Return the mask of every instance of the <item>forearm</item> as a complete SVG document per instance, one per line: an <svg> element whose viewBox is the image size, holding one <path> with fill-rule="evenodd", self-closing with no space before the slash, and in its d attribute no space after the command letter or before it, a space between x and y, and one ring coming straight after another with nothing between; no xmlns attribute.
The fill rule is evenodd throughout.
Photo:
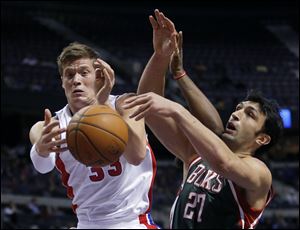
<svg viewBox="0 0 300 230"><path fill-rule="evenodd" d="M159 95L164 96L165 80L165 75L168 69L168 65L169 63L170 57L161 55L154 53L147 64L140 79L137 92L139 94L141 94L149 92L153 92Z"/></svg>
<svg viewBox="0 0 300 230"><path fill-rule="evenodd" d="M124 155L128 162L134 165L138 165L142 162L146 155L146 135L144 129L138 126L133 129L129 124L128 135L128 140Z"/></svg>
<svg viewBox="0 0 300 230"><path fill-rule="evenodd" d="M130 119L129 116L133 113L134 109L130 109L124 110L122 106L123 106L126 99L131 99L129 98L133 96L132 94L124 94L118 98L117 101L116 105L116 109L120 114L127 124L128 126L128 141L123 155L130 164L136 165L140 164L146 156L146 140L145 123L144 119L137 121L133 119Z"/></svg>
<svg viewBox="0 0 300 230"><path fill-rule="evenodd" d="M213 105L197 86L194 83L188 76L183 76L185 77L180 78L177 82L184 97L188 104L190 110L192 114L208 128L218 135L222 133L224 129L223 124L218 112Z"/></svg>
<svg viewBox="0 0 300 230"><path fill-rule="evenodd" d="M31 149L30 154L31 160L34 166L37 171L43 174L52 171L55 165L55 153L53 152L50 153L48 157L44 157L40 156L36 150L35 145L36 144L34 144Z"/></svg>
<svg viewBox="0 0 300 230"><path fill-rule="evenodd" d="M191 145L188 140L178 126L175 121L171 117L150 115L147 119L147 124L150 129L155 136L166 149L175 156L183 161L186 161L190 156L190 155L195 153L190 147Z"/></svg>
<svg viewBox="0 0 300 230"><path fill-rule="evenodd" d="M230 151L224 142L210 130L206 127L197 119L181 106L174 112L172 116L175 121L178 125L181 130L185 135L188 139L198 154L203 158L210 164L212 168L218 171L224 164L228 159L229 154L224 153L227 151Z"/></svg>

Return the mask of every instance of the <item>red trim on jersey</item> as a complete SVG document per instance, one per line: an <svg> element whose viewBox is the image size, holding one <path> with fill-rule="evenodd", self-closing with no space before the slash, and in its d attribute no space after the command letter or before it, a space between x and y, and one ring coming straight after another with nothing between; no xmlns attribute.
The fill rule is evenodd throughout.
<svg viewBox="0 0 300 230"><path fill-rule="evenodd" d="M244 213L244 218L245 224L244 228L246 229L251 228L256 228L254 227L258 224L258 220L262 214L262 213L267 205L271 200L273 197L273 187L271 186L270 190L269 190L266 202L263 208L261 209L255 209L249 205L246 199L245 195L245 191L244 191L233 183L234 188L237 195L238 201ZM242 227L242 223L240 223ZM243 220L239 221L241 222Z"/></svg>
<svg viewBox="0 0 300 230"><path fill-rule="evenodd" d="M156 175L157 168L156 163L156 159L151 147L149 143L146 145L149 147L152 161L152 165L153 175L151 182L150 188L148 194L149 202L149 206L145 213L146 213L150 212L152 205L152 194L153 186Z"/></svg>
<svg viewBox="0 0 300 230"><path fill-rule="evenodd" d="M196 155L194 159L193 159L189 165L188 170L189 171L192 166L193 165L197 162L201 160L201 157L197 155Z"/></svg>
<svg viewBox="0 0 300 230"><path fill-rule="evenodd" d="M139 220L140 224L144 224L147 228L148 229L159 229L156 225L152 225L151 222L149 225L148 220L146 215L148 214L141 214L143 215L139 215Z"/></svg>
<svg viewBox="0 0 300 230"><path fill-rule="evenodd" d="M58 154L56 154L56 161L55 163L58 170L61 174L61 177L62 183L67 189L67 195L71 200L74 196L73 191L73 189L72 187L68 185L68 181L70 174L66 172L65 166L63 162L60 158Z"/></svg>
<svg viewBox="0 0 300 230"><path fill-rule="evenodd" d="M76 212L76 208L77 210L78 205L74 204L76 205L72 204L72 209L75 214Z"/></svg>
<svg viewBox="0 0 300 230"><path fill-rule="evenodd" d="M56 154L56 162L55 160L56 167L61 174L62 185L66 187L67 189L67 195L71 200L74 196L73 189L73 187L68 185L68 181L70 174L66 172L65 166L63 162L59 156L59 154ZM72 208L74 212L75 214L76 212L77 206L76 204L72 204Z"/></svg>

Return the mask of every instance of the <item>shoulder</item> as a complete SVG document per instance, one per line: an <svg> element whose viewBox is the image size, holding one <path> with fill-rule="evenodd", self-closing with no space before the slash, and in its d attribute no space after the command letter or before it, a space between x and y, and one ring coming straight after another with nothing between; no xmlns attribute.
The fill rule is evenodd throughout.
<svg viewBox="0 0 300 230"><path fill-rule="evenodd" d="M272 183L272 175L270 170L264 162L254 157L246 157L241 159L252 168L253 172L256 172L256 175L258 175L258 182L260 182L256 185L263 190L269 190L270 187Z"/></svg>
<svg viewBox="0 0 300 230"><path fill-rule="evenodd" d="M247 189L244 188L246 193L245 194L245 198L250 207L251 207L258 210L262 210L266 205L266 204L270 198L270 196L272 193L272 177L271 173L269 169L265 164L265 163L258 159L253 157L248 157L242 160L248 164L252 165L250 177L254 176L255 180L254 186L252 186Z"/></svg>
<svg viewBox="0 0 300 230"><path fill-rule="evenodd" d="M258 173L262 174L266 174L271 175L271 173L269 169L266 164L262 161L255 157L247 157L243 159L246 163L250 164L258 170Z"/></svg>

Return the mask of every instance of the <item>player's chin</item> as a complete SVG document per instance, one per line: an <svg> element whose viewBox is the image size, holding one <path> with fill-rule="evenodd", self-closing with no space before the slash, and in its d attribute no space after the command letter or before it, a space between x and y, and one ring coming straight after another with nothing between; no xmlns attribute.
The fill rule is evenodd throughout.
<svg viewBox="0 0 300 230"><path fill-rule="evenodd" d="M89 99L85 97L74 97L76 98L72 98L71 101L74 106L80 108L82 108L89 105L93 104L92 100Z"/></svg>
<svg viewBox="0 0 300 230"><path fill-rule="evenodd" d="M235 134L230 132L224 132L220 135L222 135L222 139L227 139L231 140L235 138Z"/></svg>
<svg viewBox="0 0 300 230"><path fill-rule="evenodd" d="M85 99L81 97L72 97L71 100L72 103L78 105L78 106L81 105L85 104L86 99Z"/></svg>

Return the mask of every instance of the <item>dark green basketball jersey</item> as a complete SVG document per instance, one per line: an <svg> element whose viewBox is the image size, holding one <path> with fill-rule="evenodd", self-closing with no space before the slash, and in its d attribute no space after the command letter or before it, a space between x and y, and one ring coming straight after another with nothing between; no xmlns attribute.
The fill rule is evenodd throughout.
<svg viewBox="0 0 300 230"><path fill-rule="evenodd" d="M253 210L247 203L243 194L242 190L235 186L233 182L222 177L209 168L209 166L199 157L192 162L189 168L188 175L177 196L172 208L170 217L171 219L171 228L176 229L195 229L220 228L224 229L241 228L254 228L258 222L263 210ZM272 196L271 190L270 190L266 206Z"/></svg>

